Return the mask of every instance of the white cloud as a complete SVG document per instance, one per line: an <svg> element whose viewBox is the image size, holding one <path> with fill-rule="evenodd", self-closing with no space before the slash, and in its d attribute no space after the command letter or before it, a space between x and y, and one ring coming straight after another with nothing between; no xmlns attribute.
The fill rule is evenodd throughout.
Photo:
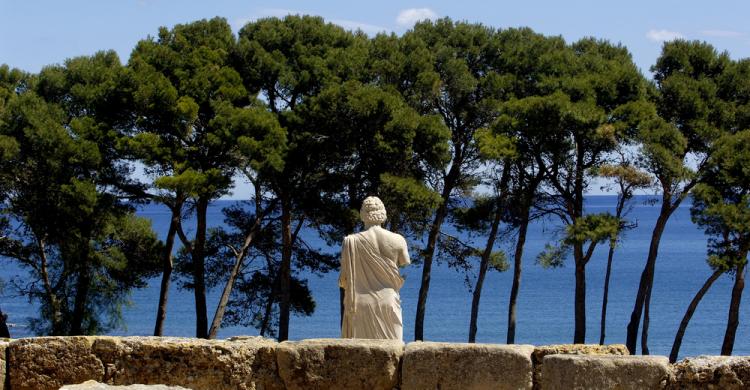
<svg viewBox="0 0 750 390"><path fill-rule="evenodd" d="M427 19L436 19L438 16L434 11L428 8L413 8L409 9L405 9L399 12L396 21L400 26L410 27L419 21Z"/></svg>
<svg viewBox="0 0 750 390"><path fill-rule="evenodd" d="M327 21L337 25L338 25L348 30L356 30L358 29L369 35L375 35L381 32L387 32L391 30L381 26L368 24L360 22L348 20L334 19L334 20Z"/></svg>
<svg viewBox="0 0 750 390"><path fill-rule="evenodd" d="M672 40L685 38L685 36L679 32L671 31L663 29L659 30L652 29L646 33L646 37L650 40L657 42L671 41Z"/></svg>
<svg viewBox="0 0 750 390"><path fill-rule="evenodd" d="M747 34L740 32L736 31L724 30L703 30L699 33L706 36L724 38L737 38L745 36Z"/></svg>

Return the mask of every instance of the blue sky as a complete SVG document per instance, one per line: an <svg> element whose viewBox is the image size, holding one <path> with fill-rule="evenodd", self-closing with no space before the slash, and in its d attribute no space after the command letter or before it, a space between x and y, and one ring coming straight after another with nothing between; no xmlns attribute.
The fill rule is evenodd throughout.
<svg viewBox="0 0 750 390"><path fill-rule="evenodd" d="M35 73L47 64L60 63L69 57L92 54L98 50L115 49L124 63L137 41L157 32L157 28L217 16L225 17L236 31L245 23L258 18L298 13L319 15L330 21L351 29L359 28L371 35L381 31L404 33L418 20L448 16L454 19L481 23L499 28L526 26L546 35L561 35L570 42L590 35L628 46L636 63L645 74L658 56L663 41L678 38L705 40L735 58L750 57L750 1L633 0L616 2L603 0L542 1L538 0L481 2L472 0L432 1L419 2L384 0L362 2L354 1L246 1L224 0L202 1L134 0L0 0L0 62ZM594 185L591 193L601 193ZM244 197L240 190L234 197Z"/></svg>
<svg viewBox="0 0 750 390"><path fill-rule="evenodd" d="M137 40L156 33L159 26L167 26L215 16L223 16L237 29L247 21L266 16L282 16L289 13L315 14L349 28L360 28L371 35L381 30L402 33L418 19L448 16L454 19L478 22L500 28L526 26L547 35L561 35L570 41L586 36L593 36L624 44L630 49L637 64L646 72L659 53L661 41L679 37L708 41L721 50L728 50L733 58L750 57L750 1L687 1L683 0L647 1L636 0L615 2L602 0L546 1L533 0L484 2L471 0L418 2L383 0L362 2L354 1L240 1L94 0L0 0L0 62L30 71L38 71L46 64L63 62L66 57L89 54L101 49L116 49L124 63Z"/></svg>

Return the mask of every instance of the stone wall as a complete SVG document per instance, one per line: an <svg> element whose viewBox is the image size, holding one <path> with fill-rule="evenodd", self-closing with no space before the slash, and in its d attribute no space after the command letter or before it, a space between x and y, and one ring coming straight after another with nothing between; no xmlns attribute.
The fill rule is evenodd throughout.
<svg viewBox="0 0 750 390"><path fill-rule="evenodd" d="M61 386L93 381L112 385L161 384L199 390L239 389L243 390L308 389L568 389L750 389L750 357L706 357L688 358L671 366L664 357L627 356L625 346L567 345L543 346L416 342L405 345L401 342L366 340L320 339L278 343L272 340L255 337L243 337L224 340L207 340L180 338L131 337L46 337L0 341L0 390L58 390Z"/></svg>

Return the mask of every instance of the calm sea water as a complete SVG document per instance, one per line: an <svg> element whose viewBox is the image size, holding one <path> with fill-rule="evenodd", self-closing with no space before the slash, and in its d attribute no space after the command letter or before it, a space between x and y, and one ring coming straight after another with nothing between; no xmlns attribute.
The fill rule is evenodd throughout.
<svg viewBox="0 0 750 390"><path fill-rule="evenodd" d="M690 221L689 204L684 204L672 217L661 242L651 306L650 346L652 354L668 355L677 328L687 305L711 272L706 263L706 237ZM547 242L554 241L558 226L556 221L539 221L530 228L525 254L517 317L517 343L540 344L571 343L573 335L574 270L570 260L562 269L544 269L534 263L535 258ZM626 327L647 253L651 233L658 211L658 205L645 205L646 197L636 197L630 219L638 223L637 229L630 230L616 251L611 282L607 322L607 343L624 343ZM432 282L428 299L424 333L427 340L461 342L467 341L472 291L467 288L464 275L441 263L433 267ZM705 297L695 313L682 345L681 356L719 353L726 324L733 279L723 275ZM322 277L308 275L310 288L318 305L312 317L293 317L290 327L290 339L339 337L339 295L336 272ZM477 338L479 342L503 343L506 337L507 309L512 273L491 271L486 280L482 295ZM132 292L132 305L123 311L127 327L113 331L112 335L148 335L152 333L158 299L159 279L153 279L146 288ZM607 247L600 246L587 268L587 343L598 343L600 315ZM165 326L165 336L190 336L194 334L194 313L192 292L178 290L173 283ZM30 336L26 323L27 318L35 316L37 307L7 288L0 301L0 308L9 315L12 337ZM407 281L401 291L405 341L411 341L422 266L413 264L402 271ZM735 355L750 355L750 309L745 298L741 310L741 319L734 350ZM169 217L167 208L151 205L140 210L139 214L152 220L154 228L162 236L166 233ZM587 198L586 210L591 213L612 210L617 199L613 196L592 196ZM209 209L209 225L222 225L221 209L232 201L216 201ZM254 328L231 327L220 330L219 337L258 334ZM11 263L3 260L0 278L6 280L23 273ZM305 232L308 242L335 253L339 247L329 248L311 232ZM511 253L513 242L511 238L495 245ZM220 291L209 292L209 308L215 307Z"/></svg>

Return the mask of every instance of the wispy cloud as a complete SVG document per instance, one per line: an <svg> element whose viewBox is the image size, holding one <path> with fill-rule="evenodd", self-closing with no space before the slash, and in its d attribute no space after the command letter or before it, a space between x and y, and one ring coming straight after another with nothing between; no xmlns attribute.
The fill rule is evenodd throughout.
<svg viewBox="0 0 750 390"><path fill-rule="evenodd" d="M409 9L405 9L399 12L396 21L400 26L409 27L413 26L416 22L428 19L435 19L439 16L434 11L428 8L411 8Z"/></svg>
<svg viewBox="0 0 750 390"><path fill-rule="evenodd" d="M699 32L705 36L713 37L726 38L740 38L745 36L746 34L742 32L727 30L703 30Z"/></svg>
<svg viewBox="0 0 750 390"><path fill-rule="evenodd" d="M348 30L360 30L369 35L375 35L381 32L385 32L392 31L388 28L384 27L350 20L336 19L332 20L328 20L332 23L340 26Z"/></svg>
<svg viewBox="0 0 750 390"><path fill-rule="evenodd" d="M646 37L650 40L656 42L660 42L669 41L677 39L686 38L681 32L671 31L664 29L659 30L653 29L646 32Z"/></svg>

